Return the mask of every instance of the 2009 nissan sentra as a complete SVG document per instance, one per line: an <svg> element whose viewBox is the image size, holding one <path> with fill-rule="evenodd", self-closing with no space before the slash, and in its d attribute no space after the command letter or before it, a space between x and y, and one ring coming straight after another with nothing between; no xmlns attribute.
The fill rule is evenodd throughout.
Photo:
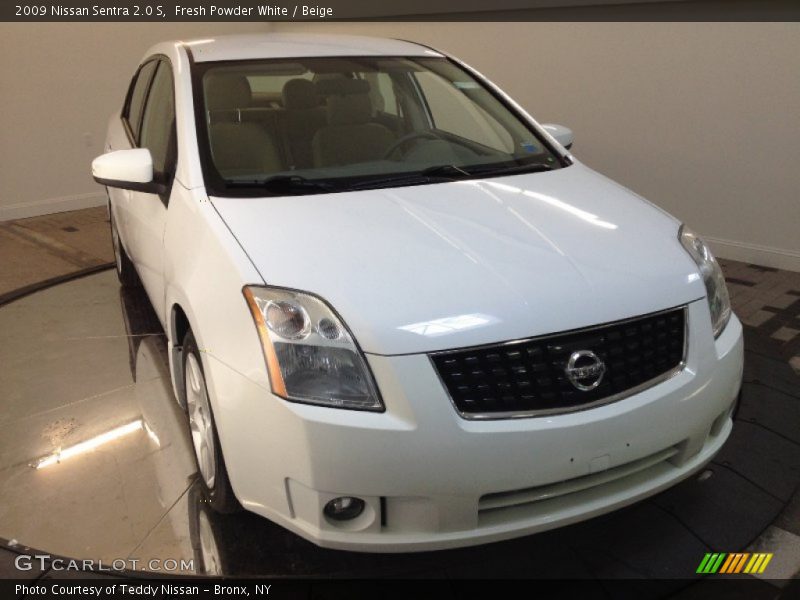
<svg viewBox="0 0 800 600"><path fill-rule="evenodd" d="M732 312L721 270L702 238L676 219L579 162L569 151L573 135L566 127L537 124L522 108L475 70L439 51L404 41L332 36L261 35L163 43L148 51L109 127L106 152L92 163L93 177L107 187L117 269L123 285L142 285L166 330L174 392L187 411L199 474L212 507L224 512L244 507L326 547L385 552L448 548L519 536L586 519L657 493L703 468L729 437L742 374L742 326Z"/></svg>

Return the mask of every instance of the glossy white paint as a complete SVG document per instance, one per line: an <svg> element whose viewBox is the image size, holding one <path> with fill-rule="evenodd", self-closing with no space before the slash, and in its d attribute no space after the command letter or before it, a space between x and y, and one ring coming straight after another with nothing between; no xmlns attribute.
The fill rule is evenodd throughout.
<svg viewBox="0 0 800 600"><path fill-rule="evenodd" d="M458 418L425 355L368 356L388 409L384 414L341 411L281 402L259 387L217 360L209 360L219 400L234 409L225 412L226 428L236 428L235 439L225 450L235 488L246 508L262 515L323 546L351 550L381 552L431 550L494 541L550 529L595 516L626 505L657 492L695 473L712 458L730 434L731 422L728 412L738 392L742 362L741 326L735 317L715 344L711 333L704 299L690 304L691 341L687 367L679 376L628 399L587 411L545 418L475 422ZM610 468L678 444L681 453L647 477L536 505L529 509L501 511L491 517L478 514L478 500L483 494L549 484L590 473L592 460L606 456ZM377 509L381 495L386 498L389 521L385 529L370 520L354 530L335 527L320 517L322 504L338 495L358 495ZM258 476L253 476L254 456L270 456L275 460L258 460Z"/></svg>
<svg viewBox="0 0 800 600"><path fill-rule="evenodd" d="M151 195L109 188L110 203L122 240L168 333L173 378L179 373L181 341L175 315L184 313L197 339L224 456L233 488L242 505L319 544L339 548L376 551L422 550L472 544L540 531L603 513L661 490L700 469L722 445L730 432L729 410L740 386L742 362L741 326L735 316L717 341L713 338L703 282L677 238L678 221L580 163L553 172L432 185L290 198L208 198L199 162L186 47L199 60L332 54L429 54L431 50L403 42L310 37L261 36L157 45L145 55L165 55L174 69L178 149L177 174L167 203ZM621 401L582 412L531 419L467 421L457 415L425 352L513 339L597 324L683 304L689 307L689 350L686 369L672 379ZM271 394L260 342L241 290L244 285L265 283L307 290L325 298L342 316L365 351L387 409L382 414L289 403ZM478 516L478 500L482 494L542 485L588 474L600 458L608 469L674 446L679 453L650 474L526 509ZM358 495L369 504L364 516L346 525L333 525L322 516L321 506L336 495ZM117 114L110 121L107 151L131 148ZM385 497L390 520L380 526L380 497Z"/></svg>
<svg viewBox="0 0 800 600"><path fill-rule="evenodd" d="M148 183L152 181L153 175L153 166L152 157L149 150L136 148L110 152L97 157L92 163L92 175L97 178L122 182L141 183Z"/></svg>
<svg viewBox="0 0 800 600"><path fill-rule="evenodd" d="M590 326L676 306L705 296L703 281L693 277L696 267L677 241L679 223L626 190L580 164L553 172L360 192L280 198L211 198L213 203L247 251L265 281L271 285L315 291L340 312L365 351L380 354L407 354L482 344ZM266 236L263 223L281 223ZM325 243L333 231L337 243Z"/></svg>

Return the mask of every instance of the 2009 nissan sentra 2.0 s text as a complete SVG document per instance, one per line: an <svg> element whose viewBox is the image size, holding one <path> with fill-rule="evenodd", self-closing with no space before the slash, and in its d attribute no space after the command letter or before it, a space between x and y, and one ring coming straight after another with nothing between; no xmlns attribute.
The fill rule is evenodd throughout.
<svg viewBox="0 0 800 600"><path fill-rule="evenodd" d="M212 507L225 513L245 507L322 546L363 551L397 552L463 546L529 534L599 515L661 491L701 469L728 439L742 376L742 325L732 313L721 270L702 238L670 215L580 163L569 151L573 132L560 125L540 125L497 87L459 60L413 42L369 38L272 34L162 43L147 52L109 125L106 152L92 163L93 176L108 189L116 266L123 286L143 286L166 331L174 393L187 412L199 476Z"/></svg>

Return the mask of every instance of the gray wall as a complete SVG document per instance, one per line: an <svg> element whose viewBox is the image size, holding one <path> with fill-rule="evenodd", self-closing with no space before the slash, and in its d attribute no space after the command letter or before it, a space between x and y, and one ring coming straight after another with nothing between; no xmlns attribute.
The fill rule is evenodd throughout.
<svg viewBox="0 0 800 600"><path fill-rule="evenodd" d="M0 221L97 205L103 202L104 192L90 177L90 161L102 151L108 116L121 106L130 79L144 53L151 44L164 40L207 36L211 34L264 31L266 24L186 23L2 23L0 28L0 150Z"/></svg>
<svg viewBox="0 0 800 600"><path fill-rule="evenodd" d="M512 95L541 122L563 122L576 131L575 156L655 202L712 239L721 256L800 270L800 168L796 167L800 147L800 23L492 23L432 23L0 24L0 77L3 82L0 118L0 220L98 204L103 196L89 176L89 161L101 151L107 117L121 102L126 83L146 47L158 40L248 31L300 31L357 33L417 40L453 53L482 71Z"/></svg>

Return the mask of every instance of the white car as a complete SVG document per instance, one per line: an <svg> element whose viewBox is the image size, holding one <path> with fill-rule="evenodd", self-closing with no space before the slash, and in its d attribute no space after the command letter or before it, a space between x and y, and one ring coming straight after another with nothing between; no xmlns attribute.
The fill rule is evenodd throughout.
<svg viewBox="0 0 800 600"><path fill-rule="evenodd" d="M437 50L405 41L333 36L257 35L158 44L148 51L130 85L124 105L110 120L106 150L91 166L96 181L107 187L117 268L123 285L143 285L166 331L175 395L187 409L199 473L212 506L223 512L245 507L324 547L382 552L442 549L521 536L590 518L654 494L702 469L728 439L742 374L742 326L731 311L722 273L705 242L676 219L579 162L568 150L573 136L566 127L539 125L520 106L472 68Z"/></svg>

